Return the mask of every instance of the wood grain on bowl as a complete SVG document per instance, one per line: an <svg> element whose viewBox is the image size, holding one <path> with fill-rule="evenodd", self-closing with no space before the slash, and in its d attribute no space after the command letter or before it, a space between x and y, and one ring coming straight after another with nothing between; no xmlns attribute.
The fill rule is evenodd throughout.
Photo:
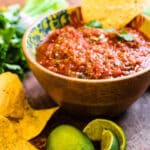
<svg viewBox="0 0 150 150"><path fill-rule="evenodd" d="M50 71L42 66L36 61L35 56L35 52L40 42L44 39L42 38L47 36L50 29L54 30L62 27L66 25L70 24L75 20L79 22L83 21L81 15L81 7L75 7L71 8L67 8L62 11L58 11L53 14L46 14L41 21L40 19L36 22L30 27L28 29L23 38L23 49L28 63L30 68L40 83L47 92L50 97L58 104L67 110L71 113L79 116L83 115L84 117L91 116L106 116L113 117L118 115L124 112L134 102L141 96L146 89L150 83L150 70L149 65L139 71L134 71L137 73L133 73L132 66L132 61L128 63L126 58L133 59L135 59L134 55L130 58L131 54L126 55L123 52L123 60L125 56L125 59L127 63L127 69L123 64L124 71L131 70L132 74L126 76L122 76L117 78L111 78L103 79L97 78L94 80L90 78L89 80L83 79L75 78L62 75L53 71ZM140 41L144 38L134 35L138 38L134 40L136 41L133 45L139 44L135 47L139 50L139 46L144 42L138 43ZM150 53L148 47L142 54L139 59L148 58L143 54L147 53L147 55ZM133 53L135 53L134 46L129 45L132 49ZM116 50L120 51L120 41ZM96 59L91 61L93 62L99 64L99 60L95 61ZM137 65L136 60L134 64L140 67L139 62ZM72 18L73 13L77 14ZM67 42L61 44L63 44L65 47ZM55 65L55 60L51 62ZM49 43L47 40L44 45ZM131 65L131 68L128 68L128 65ZM48 63L46 59L44 62L46 61L46 65ZM89 58L84 60L86 61L90 59ZM73 62L75 62L74 57L73 58ZM46 58L50 58L48 55ZM50 67L54 67L51 64ZM74 73L77 70L73 70ZM62 53L64 53L62 48ZM104 61L109 62L108 60ZM108 70L111 72L111 69ZM65 57L65 61L67 60ZM108 59L112 60L112 58ZM93 69L93 65L91 68ZM132 33L135 34L135 32ZM53 50L52 53L53 56Z"/></svg>

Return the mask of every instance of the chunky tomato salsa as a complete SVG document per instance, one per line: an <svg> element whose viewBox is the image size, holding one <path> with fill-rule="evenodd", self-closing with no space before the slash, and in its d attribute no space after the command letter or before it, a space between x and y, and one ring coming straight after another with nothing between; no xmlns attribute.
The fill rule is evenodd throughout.
<svg viewBox="0 0 150 150"><path fill-rule="evenodd" d="M68 25L60 29L55 30L50 32L48 36L38 45L37 50L37 60L41 65L45 67L49 70L57 73L71 77L77 78L88 79L104 79L120 77L129 75L138 72L142 70L148 66L148 62L150 59L150 41L139 32L134 29L127 27L121 30L92 28L88 27L84 25L77 27L72 26Z"/></svg>

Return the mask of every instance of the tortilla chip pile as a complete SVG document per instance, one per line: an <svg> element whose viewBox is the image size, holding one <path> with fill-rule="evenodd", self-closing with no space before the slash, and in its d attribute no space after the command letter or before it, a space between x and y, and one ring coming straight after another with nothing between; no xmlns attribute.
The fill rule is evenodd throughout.
<svg viewBox="0 0 150 150"><path fill-rule="evenodd" d="M25 100L25 95L22 84L17 75L12 73L7 72L0 75L0 127L0 149L3 150L34 150L38 149L36 148L27 141L35 137L39 134L41 133L47 122L59 107L54 107L49 109L37 110L33 109L28 103L26 98Z"/></svg>
<svg viewBox="0 0 150 150"><path fill-rule="evenodd" d="M88 21L95 20L100 21L103 25L104 28L121 28L128 24L131 20L142 12L143 8L149 4L149 0L110 0L95 0L97 1L89 0L82 0L81 7L82 5L82 12L83 18L85 22L90 22Z"/></svg>

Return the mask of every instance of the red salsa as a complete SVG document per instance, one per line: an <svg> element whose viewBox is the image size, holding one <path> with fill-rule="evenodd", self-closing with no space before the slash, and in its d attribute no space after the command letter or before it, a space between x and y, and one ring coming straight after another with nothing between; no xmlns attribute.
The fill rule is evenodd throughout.
<svg viewBox="0 0 150 150"><path fill-rule="evenodd" d="M90 79L104 79L120 77L129 75L138 72L142 70L148 66L148 62L150 62L150 41L141 33L134 29L127 27L123 29L125 31L122 35L122 30L117 30L112 32L108 31L104 29L94 28L87 27L83 25L78 27L68 25L60 29L55 30L50 32L48 36L38 45L36 58L39 63L50 71L71 77L77 78ZM130 38L131 34L134 38L132 39ZM124 39L124 34L126 36Z"/></svg>

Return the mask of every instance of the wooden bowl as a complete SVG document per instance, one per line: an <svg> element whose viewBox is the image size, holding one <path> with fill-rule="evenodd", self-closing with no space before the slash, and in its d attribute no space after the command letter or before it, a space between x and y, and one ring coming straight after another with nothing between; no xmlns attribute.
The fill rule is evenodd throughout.
<svg viewBox="0 0 150 150"><path fill-rule="evenodd" d="M81 12L80 7L74 7L63 10L58 11L54 13L50 13L44 16L28 28L24 36L23 41L23 49L30 68L34 74L37 79L53 100L59 105L63 107L68 111L78 116L102 116L113 117L118 115L122 113L134 102L144 93L150 83L150 66L139 72L129 76L111 79L94 80L90 80L78 79L65 76L49 71L38 63L35 58L36 48L40 41L47 35L49 31L54 29L59 28L71 23L75 23L82 20L82 16Z"/></svg>

